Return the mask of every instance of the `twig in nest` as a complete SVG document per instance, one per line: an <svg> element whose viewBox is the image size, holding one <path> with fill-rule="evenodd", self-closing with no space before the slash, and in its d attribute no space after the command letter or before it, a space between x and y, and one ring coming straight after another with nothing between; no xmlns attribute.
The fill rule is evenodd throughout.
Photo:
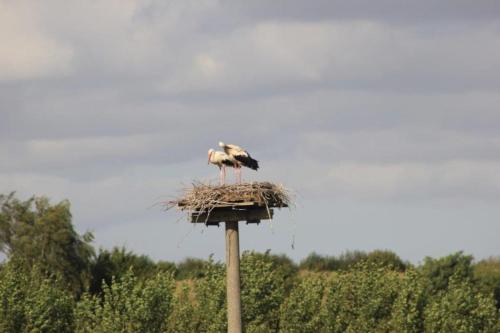
<svg viewBox="0 0 500 333"><path fill-rule="evenodd" d="M199 182L194 182L191 188L186 188L179 198L163 203L166 210L175 207L180 210L186 211L190 213L207 213L207 217L214 208L221 207L236 206L243 203L252 203L257 206L266 207L269 217L271 216L269 207L287 207L293 204L290 191L280 184L275 184L268 182L257 182L216 186Z"/></svg>

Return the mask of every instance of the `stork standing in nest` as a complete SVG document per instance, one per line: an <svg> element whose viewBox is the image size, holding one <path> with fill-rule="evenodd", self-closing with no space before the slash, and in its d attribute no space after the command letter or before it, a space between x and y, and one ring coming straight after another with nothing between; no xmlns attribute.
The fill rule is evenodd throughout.
<svg viewBox="0 0 500 333"><path fill-rule="evenodd" d="M253 170L258 170L259 166L258 161L252 158L248 152L242 148L236 145L230 144L226 144L223 142L219 142L219 145L224 151L233 161L235 166L234 166L236 178L238 183L241 183L241 166L247 167Z"/></svg>
<svg viewBox="0 0 500 333"><path fill-rule="evenodd" d="M240 167L237 161L236 161L224 152L220 151L216 151L213 149L208 150L208 164L213 164L219 167L219 181L220 185L224 185L225 181L226 171L226 166L232 167L236 169Z"/></svg>

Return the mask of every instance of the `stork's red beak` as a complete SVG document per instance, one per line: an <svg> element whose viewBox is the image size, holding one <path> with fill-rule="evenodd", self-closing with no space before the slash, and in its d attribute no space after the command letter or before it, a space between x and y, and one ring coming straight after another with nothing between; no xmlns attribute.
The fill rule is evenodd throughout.
<svg viewBox="0 0 500 333"><path fill-rule="evenodd" d="M210 164L210 160L211 156L212 153L209 153L208 155L208 159L207 164Z"/></svg>

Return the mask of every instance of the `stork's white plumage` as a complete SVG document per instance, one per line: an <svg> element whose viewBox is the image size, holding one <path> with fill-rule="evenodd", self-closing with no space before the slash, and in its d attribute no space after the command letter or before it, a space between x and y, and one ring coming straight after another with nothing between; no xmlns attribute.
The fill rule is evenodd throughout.
<svg viewBox="0 0 500 333"><path fill-rule="evenodd" d="M213 149L208 150L208 164L212 164L218 166L220 171L219 178L220 185L223 185L225 183L226 167L227 166L235 168L239 168L238 162L224 152L220 151L216 151Z"/></svg>
<svg viewBox="0 0 500 333"><path fill-rule="evenodd" d="M238 182L241 182L241 166L247 167L253 170L258 170L259 166L258 161L252 158L248 152L242 148L236 145L232 144L226 144L223 142L219 142L219 146L224 149L224 152L234 160L238 164L235 168L236 175Z"/></svg>

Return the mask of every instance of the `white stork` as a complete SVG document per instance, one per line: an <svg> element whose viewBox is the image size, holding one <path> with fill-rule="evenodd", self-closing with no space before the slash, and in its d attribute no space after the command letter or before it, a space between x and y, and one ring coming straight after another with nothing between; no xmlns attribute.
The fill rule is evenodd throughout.
<svg viewBox="0 0 500 333"><path fill-rule="evenodd" d="M223 185L225 182L226 169L225 171L226 165L234 168L239 168L238 162L233 159L228 155L224 152L220 151L216 151L213 149L209 149L208 154L208 164L213 164L219 167L220 172L219 179L220 185Z"/></svg>
<svg viewBox="0 0 500 333"><path fill-rule="evenodd" d="M237 181L241 184L241 166L247 167L253 170L258 170L259 166L258 161L252 158L248 152L242 148L236 145L230 144L226 144L222 142L219 142L219 146L224 149L224 152L229 156L230 156L235 163L235 170Z"/></svg>

